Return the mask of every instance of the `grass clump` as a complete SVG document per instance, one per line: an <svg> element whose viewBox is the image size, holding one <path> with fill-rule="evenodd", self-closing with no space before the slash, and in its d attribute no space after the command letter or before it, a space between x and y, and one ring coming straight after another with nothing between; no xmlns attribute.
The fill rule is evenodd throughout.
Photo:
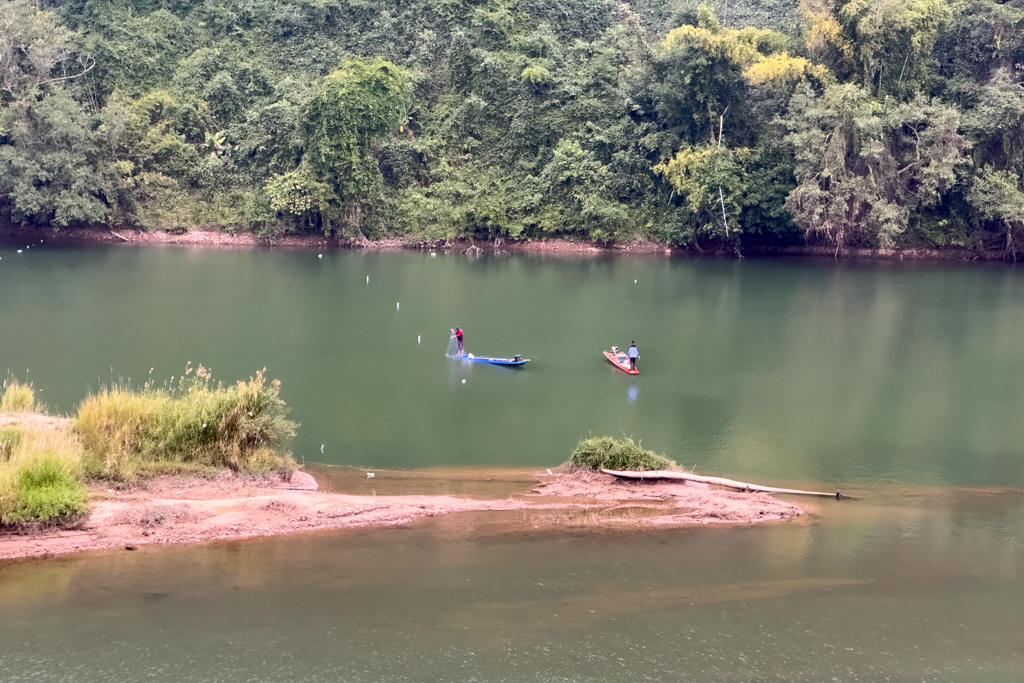
<svg viewBox="0 0 1024 683"><path fill-rule="evenodd" d="M570 463L576 467L584 467L596 470L602 469L625 470L659 470L676 468L676 463L663 455L644 449L630 438L617 439L613 437L589 437L579 441L570 458Z"/></svg>
<svg viewBox="0 0 1024 683"><path fill-rule="evenodd" d="M258 473L293 467L294 463L285 449L295 432L296 424L286 418L288 408L279 395L280 381L266 382L262 370L248 381L226 386L212 381L209 371L200 366L195 371L189 366L176 385L155 388L149 382L141 390L122 385L104 389L86 398L79 407L74 429L82 436L87 456L87 469L91 475L125 480L175 464L193 466L198 469L216 467Z"/></svg>
<svg viewBox="0 0 1024 683"><path fill-rule="evenodd" d="M44 427L19 429L16 443L11 441L10 455L0 463L0 524L13 525L32 522L48 524L69 523L82 516L87 510L86 497L87 491L81 480L81 445L75 436L64 429Z"/></svg>
<svg viewBox="0 0 1024 683"><path fill-rule="evenodd" d="M0 412L10 413L17 412L28 412L37 408L34 389L30 384L24 384L13 378L9 378L4 382L2 398L0 396Z"/></svg>
<svg viewBox="0 0 1024 683"><path fill-rule="evenodd" d="M22 438L22 429L16 425L0 426L0 462L5 462L11 459Z"/></svg>
<svg viewBox="0 0 1024 683"><path fill-rule="evenodd" d="M146 528L157 527L169 522L193 523L198 521L202 518L190 505L151 505L141 510L137 509L130 509L122 512L113 519L114 524L131 525Z"/></svg>

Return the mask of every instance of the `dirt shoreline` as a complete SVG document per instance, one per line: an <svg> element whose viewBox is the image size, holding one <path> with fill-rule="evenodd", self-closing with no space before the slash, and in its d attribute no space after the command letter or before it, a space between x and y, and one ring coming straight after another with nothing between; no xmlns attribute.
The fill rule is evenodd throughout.
<svg viewBox="0 0 1024 683"><path fill-rule="evenodd" d="M354 239L337 236L307 235L290 234L264 237L248 233L233 233L214 231L190 231L179 233L153 231L65 228L55 232L46 228L26 228L9 226L0 229L0 243L34 245L42 243L77 244L126 244L145 245L158 244L223 248L359 249L375 251L420 250L426 251L461 252L477 254L529 253L591 255L618 253L667 254L674 252L670 245L649 241L638 241L607 245L591 242L554 239L512 241L486 241L462 239L427 241L403 237L391 237L378 240Z"/></svg>
<svg viewBox="0 0 1024 683"><path fill-rule="evenodd" d="M737 493L681 482L626 481L598 473L537 474L535 485L521 494L499 499L441 495L354 495L321 491L311 475L298 471L287 482L277 477L255 478L224 472L214 479L174 476L158 477L125 492L94 484L92 512L72 529L11 529L0 534L0 559L45 557L110 548L135 549L142 545L193 544L216 540L261 537L315 530L402 525L427 517L463 512L525 510L524 527L656 527L710 524L744 525L789 519L803 514L803 509L765 494Z"/></svg>
<svg viewBox="0 0 1024 683"><path fill-rule="evenodd" d="M576 256L595 256L617 254L712 256L735 258L734 254L684 248L647 240L608 244L560 239L527 239L519 241L458 239L427 241L406 237L391 237L378 240L356 239L333 236L291 234L263 237L248 233L194 230L181 233L154 231L65 228L57 232L43 227L8 226L0 227L0 244L16 245L23 242L27 246L41 243L78 244L159 244L217 248L359 249L371 251L423 250L475 254L509 254L513 253ZM978 251L959 248L951 249L862 249L812 245L746 247L745 254L750 256L831 258L844 260L989 261L1007 260L1003 251Z"/></svg>

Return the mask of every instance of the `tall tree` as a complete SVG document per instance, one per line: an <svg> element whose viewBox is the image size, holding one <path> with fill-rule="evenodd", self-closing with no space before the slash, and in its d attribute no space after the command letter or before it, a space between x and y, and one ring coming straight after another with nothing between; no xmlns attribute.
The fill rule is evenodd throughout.
<svg viewBox="0 0 1024 683"><path fill-rule="evenodd" d="M795 94L786 124L790 132L786 139L794 151L797 185L785 202L796 223L808 236L821 235L838 248L850 245L889 248L895 246L900 235L907 229L911 217L922 207L935 205L955 182L957 169L967 163L964 153L969 143L959 134L960 114L954 108L921 98L887 110L863 88L848 84L832 86L819 96L807 87Z"/></svg>
<svg viewBox="0 0 1024 683"><path fill-rule="evenodd" d="M309 105L304 122L306 160L319 177L333 188L339 202L348 209L349 220L355 228L359 227L361 208L359 200L381 185L381 175L374 153L374 145L380 138L397 131L406 119L410 105L410 88L404 71L390 62L379 58L372 61L352 59L323 79L318 94Z"/></svg>

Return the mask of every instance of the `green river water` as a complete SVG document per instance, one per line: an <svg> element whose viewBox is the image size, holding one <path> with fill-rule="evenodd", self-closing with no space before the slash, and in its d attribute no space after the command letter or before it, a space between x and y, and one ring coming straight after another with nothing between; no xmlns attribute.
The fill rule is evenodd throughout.
<svg viewBox="0 0 1024 683"><path fill-rule="evenodd" d="M698 471L767 483L849 491L859 500L801 502L809 513L794 522L745 528L703 528L634 532L535 529L528 513L478 513L430 519L403 528L316 533L266 539L0 563L0 681L1021 681L1024 673L1024 271L1008 266L641 258L468 258L455 254L221 250L169 248L50 248L43 244L21 253L0 246L0 368L32 381L53 411L69 412L88 390L113 379L169 378L191 360L228 382L266 366L302 425L292 448L300 461L381 468L372 484L378 494L416 490L507 495L530 488L522 472L563 462L581 435L626 434ZM521 354L533 360L522 370L467 365L444 358L450 326L465 328L468 351L481 355ZM630 378L606 363L599 351L634 339L641 350L641 376ZM313 467L336 488L369 492L370 483L342 467Z"/></svg>

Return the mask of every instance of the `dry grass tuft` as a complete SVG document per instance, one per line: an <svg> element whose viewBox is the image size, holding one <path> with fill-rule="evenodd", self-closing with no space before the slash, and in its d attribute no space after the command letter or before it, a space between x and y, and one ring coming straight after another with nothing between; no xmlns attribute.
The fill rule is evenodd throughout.
<svg viewBox="0 0 1024 683"><path fill-rule="evenodd" d="M646 525L646 521L655 511L651 508L632 506L625 507L592 507L572 509L531 511L520 515L524 522L535 528L547 528L573 530L611 528L620 528L637 529Z"/></svg>
<svg viewBox="0 0 1024 683"><path fill-rule="evenodd" d="M89 460L86 467L92 476L129 481L160 463L177 463L199 468L227 468L257 473L294 468L294 463L284 451L297 426L285 417L289 410L279 396L280 382L266 383L261 371L249 381L226 386L211 381L209 373L201 365L193 376L191 367L175 387L155 388L148 384L140 390L122 385L106 388L86 398L79 407L75 425L83 439Z"/></svg>
<svg viewBox="0 0 1024 683"><path fill-rule="evenodd" d="M124 510L114 517L113 524L118 525L130 525L145 528L157 527L167 523L192 523L200 521L202 517L197 511L187 504L177 505L155 504L144 508Z"/></svg>
<svg viewBox="0 0 1024 683"><path fill-rule="evenodd" d="M259 508L262 510L285 514L289 514L298 509L295 504L277 499L273 499Z"/></svg>
<svg viewBox="0 0 1024 683"><path fill-rule="evenodd" d="M34 389L31 385L21 383L17 379L9 378L3 384L4 390L0 402L0 412L8 413L23 412L31 412L37 408Z"/></svg>

